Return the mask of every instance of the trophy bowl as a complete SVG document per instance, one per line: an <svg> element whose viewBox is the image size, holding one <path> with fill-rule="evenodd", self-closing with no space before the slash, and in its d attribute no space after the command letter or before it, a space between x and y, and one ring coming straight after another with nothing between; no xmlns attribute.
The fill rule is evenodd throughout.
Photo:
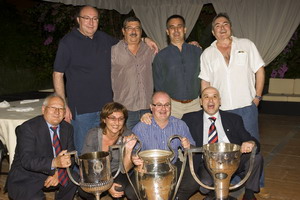
<svg viewBox="0 0 300 200"><path fill-rule="evenodd" d="M256 150L256 145L252 151L250 161L250 166L246 175L239 183L235 185L230 187L230 181L232 176L236 171L239 167L241 154L240 149L240 145L229 143L215 143L211 144L207 144L199 148L195 148L188 150L189 159L189 163L191 168L191 172L195 180L203 187L207 189L214 190L216 195L216 199L220 200L224 200L228 199L229 195L229 190L235 189L237 188L246 182L252 172L255 154ZM208 186L201 182L197 176L194 171L193 162L193 153L203 153L203 157L205 162L206 167L212 176L214 181L214 187Z"/></svg>
<svg viewBox="0 0 300 200"><path fill-rule="evenodd" d="M79 172L80 178L78 182L73 178L69 168L67 168L68 175L71 181L75 184L79 186L86 192L94 194L97 200L100 200L101 193L107 190L111 187L113 183L113 179L118 175L120 171L120 167L114 177L112 177L111 172L110 161L111 157L109 152L99 151L97 152L92 152L86 153L80 156L77 156L77 151L75 154L75 160L79 167ZM119 147L112 147L115 148L121 148Z"/></svg>

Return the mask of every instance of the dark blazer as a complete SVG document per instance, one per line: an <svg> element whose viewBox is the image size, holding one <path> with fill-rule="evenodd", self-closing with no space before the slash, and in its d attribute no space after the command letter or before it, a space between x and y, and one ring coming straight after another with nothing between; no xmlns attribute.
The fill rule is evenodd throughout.
<svg viewBox="0 0 300 200"><path fill-rule="evenodd" d="M42 190L44 183L48 176L55 174L55 170L51 170L51 166L54 156L52 147L52 143L49 130L46 122L43 116L38 116L25 122L16 128L17 140L17 146L16 146L14 159L8 176L8 181L7 183L9 196L14 199L25 199L29 190L33 191ZM60 139L62 147L62 150L66 150L71 151L75 149L73 139L73 127L68 123L63 120L60 124Z"/></svg>
<svg viewBox="0 0 300 200"><path fill-rule="evenodd" d="M255 138L251 136L249 132L247 132L244 126L242 119L239 115L232 113L224 111L219 110L220 116L221 116L222 124L223 127L226 135L231 144L232 143L240 145L244 142L248 141L252 141L251 140L255 142L257 147L257 154L260 150L260 144ZM196 143L197 148L198 147L202 147L203 145L203 110L199 111L185 114L182 119L187 125L188 126L192 136Z"/></svg>

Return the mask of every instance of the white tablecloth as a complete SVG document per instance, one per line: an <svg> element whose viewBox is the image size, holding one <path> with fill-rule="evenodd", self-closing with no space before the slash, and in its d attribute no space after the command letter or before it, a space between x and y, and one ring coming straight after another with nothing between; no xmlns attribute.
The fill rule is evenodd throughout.
<svg viewBox="0 0 300 200"><path fill-rule="evenodd" d="M20 104L20 101L8 102L11 106L8 108L0 108L0 138L2 142L6 145L9 153L9 162L11 166L11 164L13 160L16 144L16 138L15 129L16 127L29 119L41 114L41 109L43 101L44 100L40 99L39 102L30 103L26 104ZM17 107L31 107L35 109L33 111L25 112L8 111L6 110L10 108L14 108Z"/></svg>

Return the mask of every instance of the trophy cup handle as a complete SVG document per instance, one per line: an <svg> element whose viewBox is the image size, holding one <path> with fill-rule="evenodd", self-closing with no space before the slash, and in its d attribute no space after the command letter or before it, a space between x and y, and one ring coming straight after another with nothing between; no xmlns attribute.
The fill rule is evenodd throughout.
<svg viewBox="0 0 300 200"><path fill-rule="evenodd" d="M201 182L197 175L195 174L193 162L193 153L203 153L203 149L202 147L194 148L196 147L189 149L188 152L189 160L189 164L191 172L192 175L196 182L203 187L210 190L214 190L216 188L208 186Z"/></svg>
<svg viewBox="0 0 300 200"><path fill-rule="evenodd" d="M113 177L114 180L117 176L118 176L121 171L123 171L122 168L123 170L123 166L122 164L123 160L121 154L122 156L122 145L113 145L109 146L110 157L112 154L112 150L117 149L118 149L119 153L119 166L117 171Z"/></svg>
<svg viewBox="0 0 300 200"><path fill-rule="evenodd" d="M185 148L184 151L182 163L180 174L175 188L172 200L174 200L176 197L177 192L179 188L183 175L185 170L187 158L187 151ZM168 141L168 146L170 150L172 153L171 161L172 160L174 159L175 153L171 146L171 141L175 138L180 138L178 139L182 140L182 136L178 135L174 135L170 137Z"/></svg>
<svg viewBox="0 0 300 200"><path fill-rule="evenodd" d="M254 164L255 158L257 147L256 145L255 145L252 150L250 158L250 162L249 164L250 166L246 175L239 183L233 186L229 187L229 190L232 190L237 188L244 184L248 179L252 172Z"/></svg>
<svg viewBox="0 0 300 200"><path fill-rule="evenodd" d="M139 154L137 153L141 150L142 146L142 142L136 137L134 138L132 138L125 142L122 146L120 163L121 163L122 167L124 170L128 180L134 191L134 192L136 195L138 199L139 200L141 200L141 198L138 192L137 191L137 190L132 182L128 173L125 169L124 163L124 159L125 155L124 156L125 148L126 144L131 141L134 140L136 140L139 145L135 153L137 155Z"/></svg>
<svg viewBox="0 0 300 200"><path fill-rule="evenodd" d="M75 180L72 175L70 171L70 168L68 167L67 168L66 167L67 173L70 179L75 185L79 186L79 183L76 181ZM78 155L77 151L73 151L65 153L68 155L74 155L75 157L75 161L77 165L78 163Z"/></svg>

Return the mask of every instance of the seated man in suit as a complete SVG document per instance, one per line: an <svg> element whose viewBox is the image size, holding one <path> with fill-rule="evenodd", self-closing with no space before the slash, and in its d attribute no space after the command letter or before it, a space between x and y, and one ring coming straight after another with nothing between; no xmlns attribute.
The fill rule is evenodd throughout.
<svg viewBox="0 0 300 200"><path fill-rule="evenodd" d="M194 145L195 143L190 133L186 124L181 120L171 116L171 98L166 92L158 91L153 94L152 99L152 103L150 104L150 108L152 112L153 117L151 120L151 124L147 124L140 121L132 130L137 136L142 143L142 150L159 149L165 150L169 150L167 144L170 137L174 135L179 135L183 138L181 142L177 138L171 141L171 145L176 154L179 148L184 148L189 149L190 145ZM193 178L189 170L188 165L185 169L183 177L177 193L177 198L180 200L188 200L190 196L199 190L199 186ZM178 177L181 170L182 163L179 159L177 154L172 162L177 168ZM135 165L140 166L142 165L142 161L137 157L133 156L132 158ZM130 200L135 199L130 197L132 196L128 196Z"/></svg>
<svg viewBox="0 0 300 200"><path fill-rule="evenodd" d="M73 199L77 186L71 182L67 175L65 168L71 166L71 162L70 155L66 155L67 152L74 150L73 135L73 127L68 123L63 121L65 113L65 102L60 96L52 95L45 99L42 108L42 115L38 116L23 123L23 124L16 128L17 142L14 159L11 168L9 172L7 185L8 187L8 196L14 200L37 200L46 199L43 190L49 188L58 189L55 199L60 200L69 200Z"/></svg>
<svg viewBox="0 0 300 200"><path fill-rule="evenodd" d="M196 146L200 147L205 144L219 142L233 143L236 144L241 145L241 151L242 153L240 165L235 174L243 178L249 166L250 154L255 144L257 147L257 153L255 157L254 167L250 176L245 185L245 193L242 200L256 200L254 192L259 192L259 181L263 164L263 160L261 154L259 153L260 147L259 142L246 131L241 117L235 114L219 110L219 107L221 103L220 95L217 89L212 87L209 87L203 90L200 101L203 108L203 110L196 112L185 114L182 119L188 126L193 138L196 142ZM213 185L213 180L201 158L200 164L199 177L202 182L208 185ZM201 187L200 188L201 192L209 195L204 199L207 200L214 199L214 191L209 191ZM212 130L210 125L215 125L217 131L210 131L215 133L209 135L209 129Z"/></svg>

